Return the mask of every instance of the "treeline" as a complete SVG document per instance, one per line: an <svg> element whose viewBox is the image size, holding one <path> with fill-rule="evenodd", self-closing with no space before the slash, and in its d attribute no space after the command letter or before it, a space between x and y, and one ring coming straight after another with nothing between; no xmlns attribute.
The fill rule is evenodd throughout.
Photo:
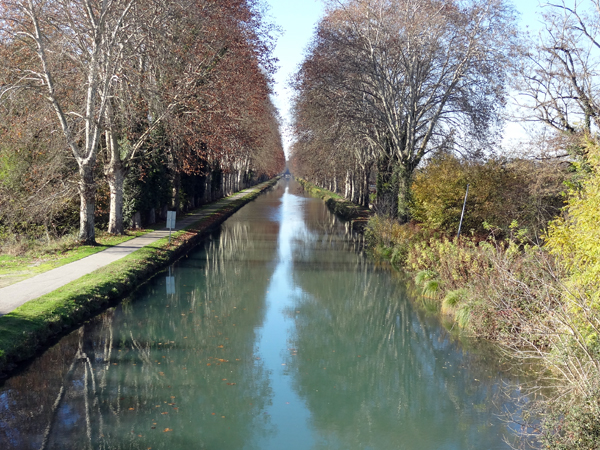
<svg viewBox="0 0 600 450"><path fill-rule="evenodd" d="M505 0L346 0L330 6L321 22L295 79L294 123L296 135L289 167L295 175L376 211L366 231L373 251L413 274L427 306L448 315L456 328L500 344L515 356L539 361L541 384L532 387L531 394L550 384L552 393L529 403L521 420L528 421L544 448L597 449L600 445L600 220L599 186L600 110L597 67L600 45L598 1L548 3L543 9L544 29L534 37L518 31L513 10ZM511 96L519 119L539 124L542 138L505 153L500 146L501 112ZM468 185L469 190L460 240L456 237Z"/></svg>
<svg viewBox="0 0 600 450"><path fill-rule="evenodd" d="M506 95L505 77L516 34L512 12L502 1L478 1L462 2L431 0L421 1L398 0L387 1L345 1L336 8L331 8L319 24L308 54L297 75L294 84L297 94L294 110L297 141L293 148L293 169L296 174L337 190L366 206L369 201L369 179L375 172L377 193L375 204L378 211L406 222L410 217L410 194L414 173L424 159L434 151L450 150L459 145L469 154L477 154L489 137L488 130L494 126L499 108Z"/></svg>
<svg viewBox="0 0 600 450"><path fill-rule="evenodd" d="M31 1L0 2L0 234L6 238L21 235L61 235L79 227L79 241L94 244L96 226L106 227L109 233L121 234L127 226L139 227L165 217L167 209L185 210L227 195L282 171L285 164L276 109L270 99L271 77L274 70L272 26L264 20L260 3L254 0L231 0L216 2L202 0L54 1Z"/></svg>

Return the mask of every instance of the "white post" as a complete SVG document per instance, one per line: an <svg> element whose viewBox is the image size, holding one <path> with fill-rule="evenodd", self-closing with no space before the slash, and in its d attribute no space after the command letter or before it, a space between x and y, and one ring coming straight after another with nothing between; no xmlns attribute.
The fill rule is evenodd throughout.
<svg viewBox="0 0 600 450"><path fill-rule="evenodd" d="M171 233L174 228L175 230L176 216L176 212L174 211L168 211L167 214L167 227L170 231L169 236L169 245L171 241Z"/></svg>
<svg viewBox="0 0 600 450"><path fill-rule="evenodd" d="M467 184L467 188L465 197L460 221L459 226L457 237L457 241L460 236L461 230L462 225L465 211L466 207L467 197L468 199L469 188L470 184Z"/></svg>

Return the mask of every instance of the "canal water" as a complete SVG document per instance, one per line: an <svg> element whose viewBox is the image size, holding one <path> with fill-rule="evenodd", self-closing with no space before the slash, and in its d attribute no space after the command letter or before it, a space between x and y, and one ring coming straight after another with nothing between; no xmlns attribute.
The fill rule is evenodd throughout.
<svg viewBox="0 0 600 450"><path fill-rule="evenodd" d="M492 353L467 349L409 299L406 290L387 268L377 268L361 251L361 240L349 234L344 224L329 213L321 200L304 196L295 181L281 180L274 188L240 210L194 252L138 289L134 296L75 331L0 386L0 449L310 450L422 450L509 449L504 439L515 435L503 413L518 411L518 404L505 396L506 387L518 385L518 380L502 370Z"/></svg>

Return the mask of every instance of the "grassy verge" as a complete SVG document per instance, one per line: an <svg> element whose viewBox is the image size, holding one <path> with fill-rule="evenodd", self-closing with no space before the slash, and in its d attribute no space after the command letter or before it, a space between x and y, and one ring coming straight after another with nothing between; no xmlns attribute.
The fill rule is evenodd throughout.
<svg viewBox="0 0 600 450"><path fill-rule="evenodd" d="M150 246L143 248L120 260L81 278L51 293L29 302L10 313L0 318L0 373L6 374L15 367L17 363L32 357L53 338L76 326L130 293L160 270L186 254L210 232L245 204L259 196L261 192L277 182L277 178L256 188L245 196L227 205L184 230L174 233L170 245L167 238L159 240Z"/></svg>
<svg viewBox="0 0 600 450"><path fill-rule="evenodd" d="M325 203L331 212L352 223L353 230L361 230L365 227L372 212L367 208L355 204L345 199L339 195L330 191L318 187L303 179L296 178L297 182L302 185L305 190L312 195L321 198Z"/></svg>
<svg viewBox="0 0 600 450"><path fill-rule="evenodd" d="M128 231L124 236L116 236L103 232L97 232L98 246L80 245L74 236L64 238L43 246L34 248L14 255L9 252L0 255L0 288L2 288L42 273L102 251L114 246L155 230L147 229L136 231Z"/></svg>

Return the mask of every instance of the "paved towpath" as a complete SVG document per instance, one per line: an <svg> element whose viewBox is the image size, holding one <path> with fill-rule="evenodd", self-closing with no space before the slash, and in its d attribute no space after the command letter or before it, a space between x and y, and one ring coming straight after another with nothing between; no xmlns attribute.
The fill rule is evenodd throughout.
<svg viewBox="0 0 600 450"><path fill-rule="evenodd" d="M7 314L27 302L49 293L96 270L120 259L143 247L147 246L162 238L170 236L167 228L151 232L143 236L135 238L100 252L6 287L0 289L0 316ZM265 183L247 189L213 203L209 204L194 212L177 219L175 231L183 229L208 216L250 193L255 189L263 187Z"/></svg>

